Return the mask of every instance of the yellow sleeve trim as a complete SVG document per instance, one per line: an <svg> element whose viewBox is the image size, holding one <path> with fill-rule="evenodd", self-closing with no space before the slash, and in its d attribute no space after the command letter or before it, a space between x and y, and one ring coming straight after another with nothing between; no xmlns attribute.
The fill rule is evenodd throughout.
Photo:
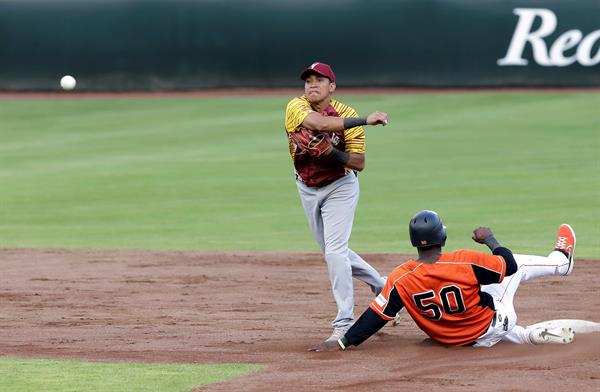
<svg viewBox="0 0 600 392"><path fill-rule="evenodd" d="M353 152L357 153L364 154L366 150L365 136L365 132L362 126L352 128L344 131L344 136L346 148L346 152Z"/></svg>
<svg viewBox="0 0 600 392"><path fill-rule="evenodd" d="M298 126L300 126L306 117L312 112L314 112L306 98L302 97L297 97L289 101L286 109L285 120L285 127L288 133L294 132Z"/></svg>
<svg viewBox="0 0 600 392"><path fill-rule="evenodd" d="M345 147L346 152L351 152L364 154L366 150L365 137L365 132L362 126L344 130L344 137L346 148ZM358 113L353 108L338 101L332 100L332 104L341 118L348 118L359 117Z"/></svg>

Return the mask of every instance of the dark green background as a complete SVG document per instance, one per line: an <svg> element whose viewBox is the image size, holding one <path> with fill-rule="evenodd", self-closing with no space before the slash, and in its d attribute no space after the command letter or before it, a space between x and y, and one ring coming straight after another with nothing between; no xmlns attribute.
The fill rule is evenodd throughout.
<svg viewBox="0 0 600 392"><path fill-rule="evenodd" d="M340 84L347 86L526 86L530 85L581 86L600 85L600 65L585 67L576 64L566 67L541 67L532 61L530 44L526 46L525 56L531 63L525 67L498 67L496 61L505 55L518 18L513 13L514 7L549 8L558 16L558 28L546 41L549 47L561 33L578 28L585 35L600 28L600 0L540 0L536 1L484 0L305 0L301 1L245 0L0 0L0 90L50 90L58 88L58 79L65 74L75 75L82 90L133 90L190 89L224 87L270 87L297 86L300 70L316 60L332 63ZM598 42L591 53L598 50Z"/></svg>

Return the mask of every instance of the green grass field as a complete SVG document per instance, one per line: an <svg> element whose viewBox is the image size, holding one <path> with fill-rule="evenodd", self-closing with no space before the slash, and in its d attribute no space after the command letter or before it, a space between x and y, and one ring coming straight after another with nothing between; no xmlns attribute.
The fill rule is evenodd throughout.
<svg viewBox="0 0 600 392"><path fill-rule="evenodd" d="M317 251L297 197L282 122L288 97L184 98L89 100L5 100L0 103L0 247L30 247ZM350 246L360 252L411 252L406 227L411 214L421 209L434 209L440 213L449 229L449 248L471 247L470 232L477 225L491 225L502 242L519 252L548 253L560 222L570 222L578 232L578 257L600 257L600 225L598 221L600 193L599 122L600 92L553 92L549 93L485 92L466 94L433 94L339 97L363 114L379 109L390 113L390 126L367 128L367 168L360 176L362 193Z"/></svg>
<svg viewBox="0 0 600 392"><path fill-rule="evenodd" d="M185 98L86 100L0 100L0 247L107 248L201 250L262 250L317 251L297 196L283 125L287 97L251 98ZM466 94L429 94L386 96L352 96L339 98L365 114L377 109L390 113L390 126L367 128L367 168L360 176L362 194L350 245L358 252L412 252L407 233L407 221L418 209L437 209L448 227L448 248L474 247L470 231L478 225L490 225L500 241L517 252L546 254L552 248L558 224L569 221L578 233L577 257L600 258L600 117L600 93L553 92L549 93L483 92ZM182 369L126 364L99 365L74 361L27 361L0 359L0 390L23 391L35 390L56 391L77 390L111 391L124 380L133 380L139 391L178 391L239 375L256 368L222 368L191 366ZM165 373L179 374L156 389L153 384Z"/></svg>
<svg viewBox="0 0 600 392"><path fill-rule="evenodd" d="M167 364L100 363L94 362L42 360L22 360L10 358L0 358L0 390L4 391L19 392L40 391L49 392L79 392L84 391L107 392L144 392L149 391L172 392L185 392L197 387L233 378L260 369L259 365L213 365Z"/></svg>

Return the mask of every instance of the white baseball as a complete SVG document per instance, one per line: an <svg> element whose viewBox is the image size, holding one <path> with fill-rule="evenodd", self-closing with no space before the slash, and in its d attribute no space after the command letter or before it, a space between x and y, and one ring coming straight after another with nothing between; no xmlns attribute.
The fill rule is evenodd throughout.
<svg viewBox="0 0 600 392"><path fill-rule="evenodd" d="M74 89L76 85L76 80L73 76L69 75L66 75L61 78L60 83L61 87L65 90L69 91Z"/></svg>

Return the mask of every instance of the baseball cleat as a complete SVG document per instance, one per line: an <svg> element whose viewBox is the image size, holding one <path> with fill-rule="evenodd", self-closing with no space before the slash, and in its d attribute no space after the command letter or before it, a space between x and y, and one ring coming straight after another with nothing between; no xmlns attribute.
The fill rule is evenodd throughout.
<svg viewBox="0 0 600 392"><path fill-rule="evenodd" d="M337 342L340 338L344 337L345 334L349 328L335 328L331 336L326 339L326 341L335 341Z"/></svg>
<svg viewBox="0 0 600 392"><path fill-rule="evenodd" d="M575 334L572 328L555 328L551 329L547 328L536 328L531 331L529 335L530 340L534 344L567 344L573 342Z"/></svg>
<svg viewBox="0 0 600 392"><path fill-rule="evenodd" d="M563 253L567 257L568 261L568 266L567 271L565 275L571 274L574 264L574 251L576 244L576 238L575 233L571 226L567 224L562 224L559 228L556 244L554 249Z"/></svg>

